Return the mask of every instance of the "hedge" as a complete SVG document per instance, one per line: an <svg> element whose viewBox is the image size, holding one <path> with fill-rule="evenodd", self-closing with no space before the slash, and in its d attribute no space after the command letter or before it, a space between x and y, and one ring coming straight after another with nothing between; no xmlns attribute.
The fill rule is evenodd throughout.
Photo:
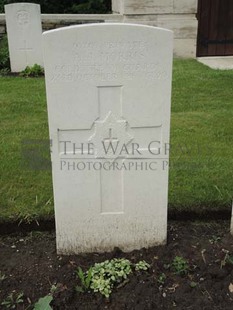
<svg viewBox="0 0 233 310"><path fill-rule="evenodd" d="M64 14L62 13L87 14L98 14L111 13L111 0L22 0L24 1L16 0L0 0L0 13L4 13L4 5L17 2L30 2L37 3L41 5L41 12L44 13L55 13L53 14L59 13Z"/></svg>

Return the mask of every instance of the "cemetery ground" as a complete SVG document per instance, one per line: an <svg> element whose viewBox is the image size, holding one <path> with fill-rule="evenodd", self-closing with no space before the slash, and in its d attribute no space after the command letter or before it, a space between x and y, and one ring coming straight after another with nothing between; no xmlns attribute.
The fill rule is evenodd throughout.
<svg viewBox="0 0 233 310"><path fill-rule="evenodd" d="M230 212L231 206L233 183L232 173L233 169L233 151L232 147L233 135L233 125L232 84L233 74L232 70L226 71L213 70L193 60L175 60L173 74L172 108L171 125L170 158L169 187L169 212L175 214L193 211L199 214L216 211ZM48 140L48 126L44 78L1 77L0 81L1 129L0 127L1 155L0 202L1 222L20 221L25 222L38 221L53 218L53 199L51 175L51 169L45 164L50 162ZM38 140L37 146L39 151L30 154L26 141ZM40 158L34 156L41 156L44 170L37 166L29 166L34 159L40 164ZM47 142L47 147L43 148L43 141ZM24 156L25 151L29 154L29 158Z"/></svg>
<svg viewBox="0 0 233 310"><path fill-rule="evenodd" d="M44 79L7 76L0 78L1 127L0 131L1 155L0 168L1 172L0 185L0 228L2 235L0 239L0 303L10 300L11 292L17 309L33 309L33 304L40 298L50 294L53 298L51 304L54 309L197 309L232 309L233 297L233 241L228 232L230 224L224 220L211 222L206 220L217 215L222 219L226 214L230 217L233 183L232 173L233 167L232 133L233 129L232 81L233 71L214 71L193 60L175 60L173 75L169 187L169 214L173 218L187 214L197 215L205 222L169 222L168 237L168 245L124 254L118 249L111 253L82 255L59 257L55 250L55 237L53 228L53 210L51 170L46 164L49 160L48 147L43 150L41 158L44 170L29 168L35 153L25 158L25 152L28 148L27 141L41 141L48 140L48 127ZM87 291L83 293L77 292L75 287L81 284L76 272L79 266L85 271L95 263L114 258L127 258L134 264L143 259L150 264L149 270L133 271L126 280L115 286L109 300L100 294ZM33 225L38 231L27 232ZM22 297L17 301L17 296L22 292ZM49 232L41 232L43 226Z"/></svg>
<svg viewBox="0 0 233 310"><path fill-rule="evenodd" d="M180 222L170 221L168 229L168 245L134 251L130 253L124 253L117 249L111 253L98 253L61 257L56 254L54 231L48 232L33 232L0 237L0 302L9 301L9 296L13 291L13 301L10 301L10 306L15 305L16 309L34 309L34 304L42 297L50 297L52 309L91 309L112 309L116 310L125 309L161 309L168 310L172 309L193 310L203 309L208 310L231 310L233 305L233 240L228 231L229 221L211 222L207 223L199 222ZM85 271L95 264L114 258L118 259L122 258L127 259L134 264L142 260L146 261L151 266L146 270L132 271L127 278L116 284L110 297L106 298L98 292L94 293L90 288L80 292L81 282L77 275L78 266ZM23 293L21 298L22 302L17 302L16 297ZM44 306L36 309L51 309ZM6 309L1 305L0 309Z"/></svg>

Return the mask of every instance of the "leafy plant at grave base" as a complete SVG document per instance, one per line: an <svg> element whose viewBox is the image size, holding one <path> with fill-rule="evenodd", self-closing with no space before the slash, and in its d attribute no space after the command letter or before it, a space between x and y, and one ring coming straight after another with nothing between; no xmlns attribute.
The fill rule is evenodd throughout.
<svg viewBox="0 0 233 310"><path fill-rule="evenodd" d="M149 269L150 267L150 265L144 260L142 260L135 264L135 270L138 271L143 270L145 271Z"/></svg>
<svg viewBox="0 0 233 310"><path fill-rule="evenodd" d="M16 309L17 305L23 303L23 299L21 298L25 295L22 293L18 293L20 294L16 295L13 293L11 293L11 294L7 296L7 298L0 304L3 306L8 309Z"/></svg>
<svg viewBox="0 0 233 310"><path fill-rule="evenodd" d="M93 266L86 272L85 272L79 267L77 271L77 275L81 282L81 286L77 286L76 289L79 292L84 292L90 289L94 291L94 292L98 292L108 298L112 292L113 287L118 284L120 288L123 285L128 282L128 277L133 271L132 267L134 267L136 271L143 270L147 270L151 266L145 261L140 261L134 265L128 260L123 258L119 259L115 258L116 259L109 260L99 263L97 263Z"/></svg>
<svg viewBox="0 0 233 310"><path fill-rule="evenodd" d="M2 76L10 71L10 62L8 46L7 36L5 34L0 41L0 72Z"/></svg>
<svg viewBox="0 0 233 310"><path fill-rule="evenodd" d="M188 273L189 269L189 265L186 259L180 256L176 256L173 261L171 266L174 271L177 275L186 275Z"/></svg>
<svg viewBox="0 0 233 310"><path fill-rule="evenodd" d="M164 285L164 284L166 280L166 276L163 272L162 274L160 274L157 280L158 284L163 285Z"/></svg>
<svg viewBox="0 0 233 310"><path fill-rule="evenodd" d="M32 310L52 310L51 306L50 305L50 304L53 299L54 298L50 295L46 295L45 297L40 298L34 306L34 309Z"/></svg>
<svg viewBox="0 0 233 310"><path fill-rule="evenodd" d="M27 66L20 74L20 76L27 77L37 77L42 76L44 75L44 71L43 67L39 66L41 65L35 64L34 65L30 67L31 66Z"/></svg>
<svg viewBox="0 0 233 310"><path fill-rule="evenodd" d="M125 259L114 259L110 260L106 260L105 262L101 263L96 263L92 269L92 278L90 287L95 291L93 292L99 292L108 298L110 295L112 291L114 284L118 284L127 279L128 275L132 273L131 264L129 260Z"/></svg>
<svg viewBox="0 0 233 310"><path fill-rule="evenodd" d="M107 260L101 263L97 263L87 271L85 276L79 270L78 274L79 278L81 275L81 283L85 283L86 286L90 280L89 287L95 292L99 292L107 298L109 297L115 284L120 284L124 280L126 280L128 276L132 271L130 261L126 259L113 259L111 260ZM89 278L88 281L85 279Z"/></svg>

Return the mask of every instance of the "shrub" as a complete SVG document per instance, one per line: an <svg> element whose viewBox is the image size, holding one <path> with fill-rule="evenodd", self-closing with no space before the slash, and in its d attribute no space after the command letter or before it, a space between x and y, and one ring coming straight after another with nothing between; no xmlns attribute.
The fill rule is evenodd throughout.
<svg viewBox="0 0 233 310"><path fill-rule="evenodd" d="M105 13L109 13L111 10L111 5L110 7L108 1L104 0L85 0L87 1L82 1L82 3L78 4L73 4L72 8L71 6L72 13L81 14L96 14L100 13L104 14Z"/></svg>
<svg viewBox="0 0 233 310"><path fill-rule="evenodd" d="M36 64L32 66L33 67L27 66L20 74L20 76L27 77L38 77L44 75L44 70L40 65Z"/></svg>
<svg viewBox="0 0 233 310"><path fill-rule="evenodd" d="M40 4L41 6L41 12L44 13L67 13L88 14L103 13L111 12L111 0L68 0L70 1L64 0L33 0L35 1L28 0L24 0L23 2L31 2ZM0 0L0 13L4 13L4 5L6 4L18 2L22 2L21 0Z"/></svg>
<svg viewBox="0 0 233 310"><path fill-rule="evenodd" d="M5 34L0 41L0 70L10 70L10 62L8 46L7 36Z"/></svg>

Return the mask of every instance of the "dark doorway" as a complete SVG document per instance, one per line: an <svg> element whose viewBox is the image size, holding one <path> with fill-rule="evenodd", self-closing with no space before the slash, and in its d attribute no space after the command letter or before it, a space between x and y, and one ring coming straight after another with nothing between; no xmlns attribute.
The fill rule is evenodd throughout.
<svg viewBox="0 0 233 310"><path fill-rule="evenodd" d="M199 0L198 5L198 11L197 15L198 23L197 51L197 57L206 56L226 56L233 55L233 0Z"/></svg>

